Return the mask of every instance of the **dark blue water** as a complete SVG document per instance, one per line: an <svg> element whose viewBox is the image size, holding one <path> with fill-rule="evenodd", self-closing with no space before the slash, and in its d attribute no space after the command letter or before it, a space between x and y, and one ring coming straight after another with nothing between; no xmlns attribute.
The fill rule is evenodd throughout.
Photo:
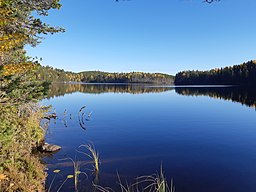
<svg viewBox="0 0 256 192"><path fill-rule="evenodd" d="M46 139L48 143L52 143L62 146L62 150L49 157L45 157L44 161L48 164L48 171L47 188L53 180L52 191L57 191L68 174L73 174L73 169L71 161L65 158L69 157L81 165L81 171L86 172L87 178L81 173L78 185L80 191L90 190L91 183L95 182L102 186L109 186L118 191L117 179L117 171L123 181L134 182L134 178L143 175L149 175L160 171L161 164L168 182L172 177L177 192L217 192L256 192L256 114L255 110L256 96L253 91L229 87L211 88L186 88L135 86L119 85L115 87L114 85L53 85L51 96L60 95L41 101L46 105L52 105L58 115L58 120L51 120ZM92 166L87 163L89 159L84 155L77 152L79 145L93 143L100 156L101 163L98 181L90 170ZM73 179L69 179L64 184L60 191L74 191L74 184ZM79 109L86 105L84 118L91 112L91 117L79 124ZM54 178L53 172L56 168L62 171Z"/></svg>

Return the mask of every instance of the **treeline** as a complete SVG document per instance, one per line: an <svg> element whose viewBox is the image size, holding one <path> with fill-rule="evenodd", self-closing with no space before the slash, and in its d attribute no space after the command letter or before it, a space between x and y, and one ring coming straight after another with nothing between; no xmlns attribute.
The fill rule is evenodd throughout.
<svg viewBox="0 0 256 192"><path fill-rule="evenodd" d="M65 71L61 69L57 69L52 67L46 66L40 66L37 72L37 79L39 80L55 82L73 82L96 83L140 83L163 84L190 85L255 85L256 81L256 61L250 61L240 65L236 65L228 67L222 68L218 68L206 71L200 71L196 70L188 71L184 71L177 73L175 77L167 74L159 73L129 72L131 73L112 73L97 71L88 71L77 73Z"/></svg>
<svg viewBox="0 0 256 192"><path fill-rule="evenodd" d="M256 83L256 61L254 60L255 61L250 61L242 64L240 65L236 65L229 67L222 68L218 68L207 71L183 71L176 74L175 79L175 84L178 85L255 85Z"/></svg>
<svg viewBox="0 0 256 192"><path fill-rule="evenodd" d="M164 84L173 84L174 82L174 77L170 75L161 73L147 73L141 72L119 73L112 73L97 71L87 71L78 73L70 72L65 71L61 69L57 69L47 66L45 67L43 66L38 69L37 76L37 78L41 80L45 80L55 82L73 82L96 83L141 83Z"/></svg>

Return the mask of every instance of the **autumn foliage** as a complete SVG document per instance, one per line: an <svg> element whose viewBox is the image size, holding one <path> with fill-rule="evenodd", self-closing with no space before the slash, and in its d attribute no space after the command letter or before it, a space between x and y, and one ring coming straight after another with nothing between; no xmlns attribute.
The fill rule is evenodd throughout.
<svg viewBox="0 0 256 192"><path fill-rule="evenodd" d="M47 16L50 9L59 9L61 6L58 0L0 0L0 191L44 191L44 180L46 176L44 168L39 159L31 154L33 148L37 146L39 142L43 140L44 136L44 131L40 126L40 121L44 115L44 110L38 106L37 101L45 95L48 84L42 81L37 81L34 71L38 66L38 62L27 56L23 46L28 45L36 46L45 34L63 31L61 28L51 26L41 21L41 16Z"/></svg>

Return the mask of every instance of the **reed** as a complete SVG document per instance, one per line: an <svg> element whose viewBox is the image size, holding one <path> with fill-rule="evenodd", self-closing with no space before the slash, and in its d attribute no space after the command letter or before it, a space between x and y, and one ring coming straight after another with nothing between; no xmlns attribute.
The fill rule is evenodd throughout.
<svg viewBox="0 0 256 192"><path fill-rule="evenodd" d="M149 183L144 189L150 189L150 191L159 192L175 192L175 188L173 184L173 182L171 179L171 183L169 187L168 184L168 183L166 178L165 178L163 170L161 165L160 172L160 174L155 174L151 176L143 176L138 178L139 182L136 183L150 182Z"/></svg>
<svg viewBox="0 0 256 192"><path fill-rule="evenodd" d="M74 177L73 175L67 175L67 177L66 178L58 189L57 192L59 192L68 179L70 179Z"/></svg>
<svg viewBox="0 0 256 192"><path fill-rule="evenodd" d="M120 188L118 191L123 192L141 192L145 191L154 192L175 192L175 188L173 184L173 183L172 179L169 187L167 180L164 175L162 167L161 166L160 174L155 174L147 176L141 176L136 178L136 182L129 185L126 181L125 185L122 181L118 173L117 174L118 180L118 184ZM110 188L105 188L101 186L95 184L93 185L98 191L103 192L114 192L114 190Z"/></svg>
<svg viewBox="0 0 256 192"><path fill-rule="evenodd" d="M99 172L99 165L100 163L99 154L96 150L94 146L95 145L89 144L87 145L80 145L79 148L81 147L85 147L89 152L89 153L90 154L79 151L78 152L85 154L87 156L91 159L92 159L93 163L93 167L96 174L97 173Z"/></svg>
<svg viewBox="0 0 256 192"><path fill-rule="evenodd" d="M157 192L172 192L168 186L167 181L164 175L163 170L161 165L160 174L158 175L156 175L155 182L156 187L155 187Z"/></svg>
<svg viewBox="0 0 256 192"><path fill-rule="evenodd" d="M73 174L71 175L69 175L68 174L67 179L74 178L74 181L75 191L78 192L78 186L79 176L80 174L84 174L87 178L88 177L86 173L85 172L81 172L81 166L79 162L77 161L75 161L71 158L66 158L64 159L60 159L63 160L70 160L72 162L73 166Z"/></svg>
<svg viewBox="0 0 256 192"><path fill-rule="evenodd" d="M47 191L48 192L52 191L51 190L51 188L57 175L58 173L59 175L60 170L56 169L58 170L54 170L54 172L53 170L54 176Z"/></svg>

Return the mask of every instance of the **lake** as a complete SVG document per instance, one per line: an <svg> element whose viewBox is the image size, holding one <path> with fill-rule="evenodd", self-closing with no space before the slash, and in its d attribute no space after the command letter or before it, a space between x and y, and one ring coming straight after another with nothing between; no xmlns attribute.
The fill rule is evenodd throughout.
<svg viewBox="0 0 256 192"><path fill-rule="evenodd" d="M254 88L233 87L229 86L193 87L154 86L144 85L106 84L53 84L48 97L41 102L45 105L52 105L52 111L56 112L58 116L57 120L51 119L46 136L46 142L62 146L61 151L43 158L48 167L47 188L51 187L51 191L57 191L63 183L63 187L59 191L75 191L73 178L66 180L67 175L74 174L73 165L71 159L78 165L83 173L79 175L78 187L80 191L92 191L91 184L93 182L100 186L109 187L117 191L121 191L118 182L118 174L123 184L136 182L135 177L160 173L161 165L168 182L173 181L177 192L256 192L256 94ZM99 174L93 174L90 158L80 152L89 153L87 149L79 145L93 144L98 152L101 161ZM55 174L54 170L61 170ZM85 105L81 112L78 111Z"/></svg>

